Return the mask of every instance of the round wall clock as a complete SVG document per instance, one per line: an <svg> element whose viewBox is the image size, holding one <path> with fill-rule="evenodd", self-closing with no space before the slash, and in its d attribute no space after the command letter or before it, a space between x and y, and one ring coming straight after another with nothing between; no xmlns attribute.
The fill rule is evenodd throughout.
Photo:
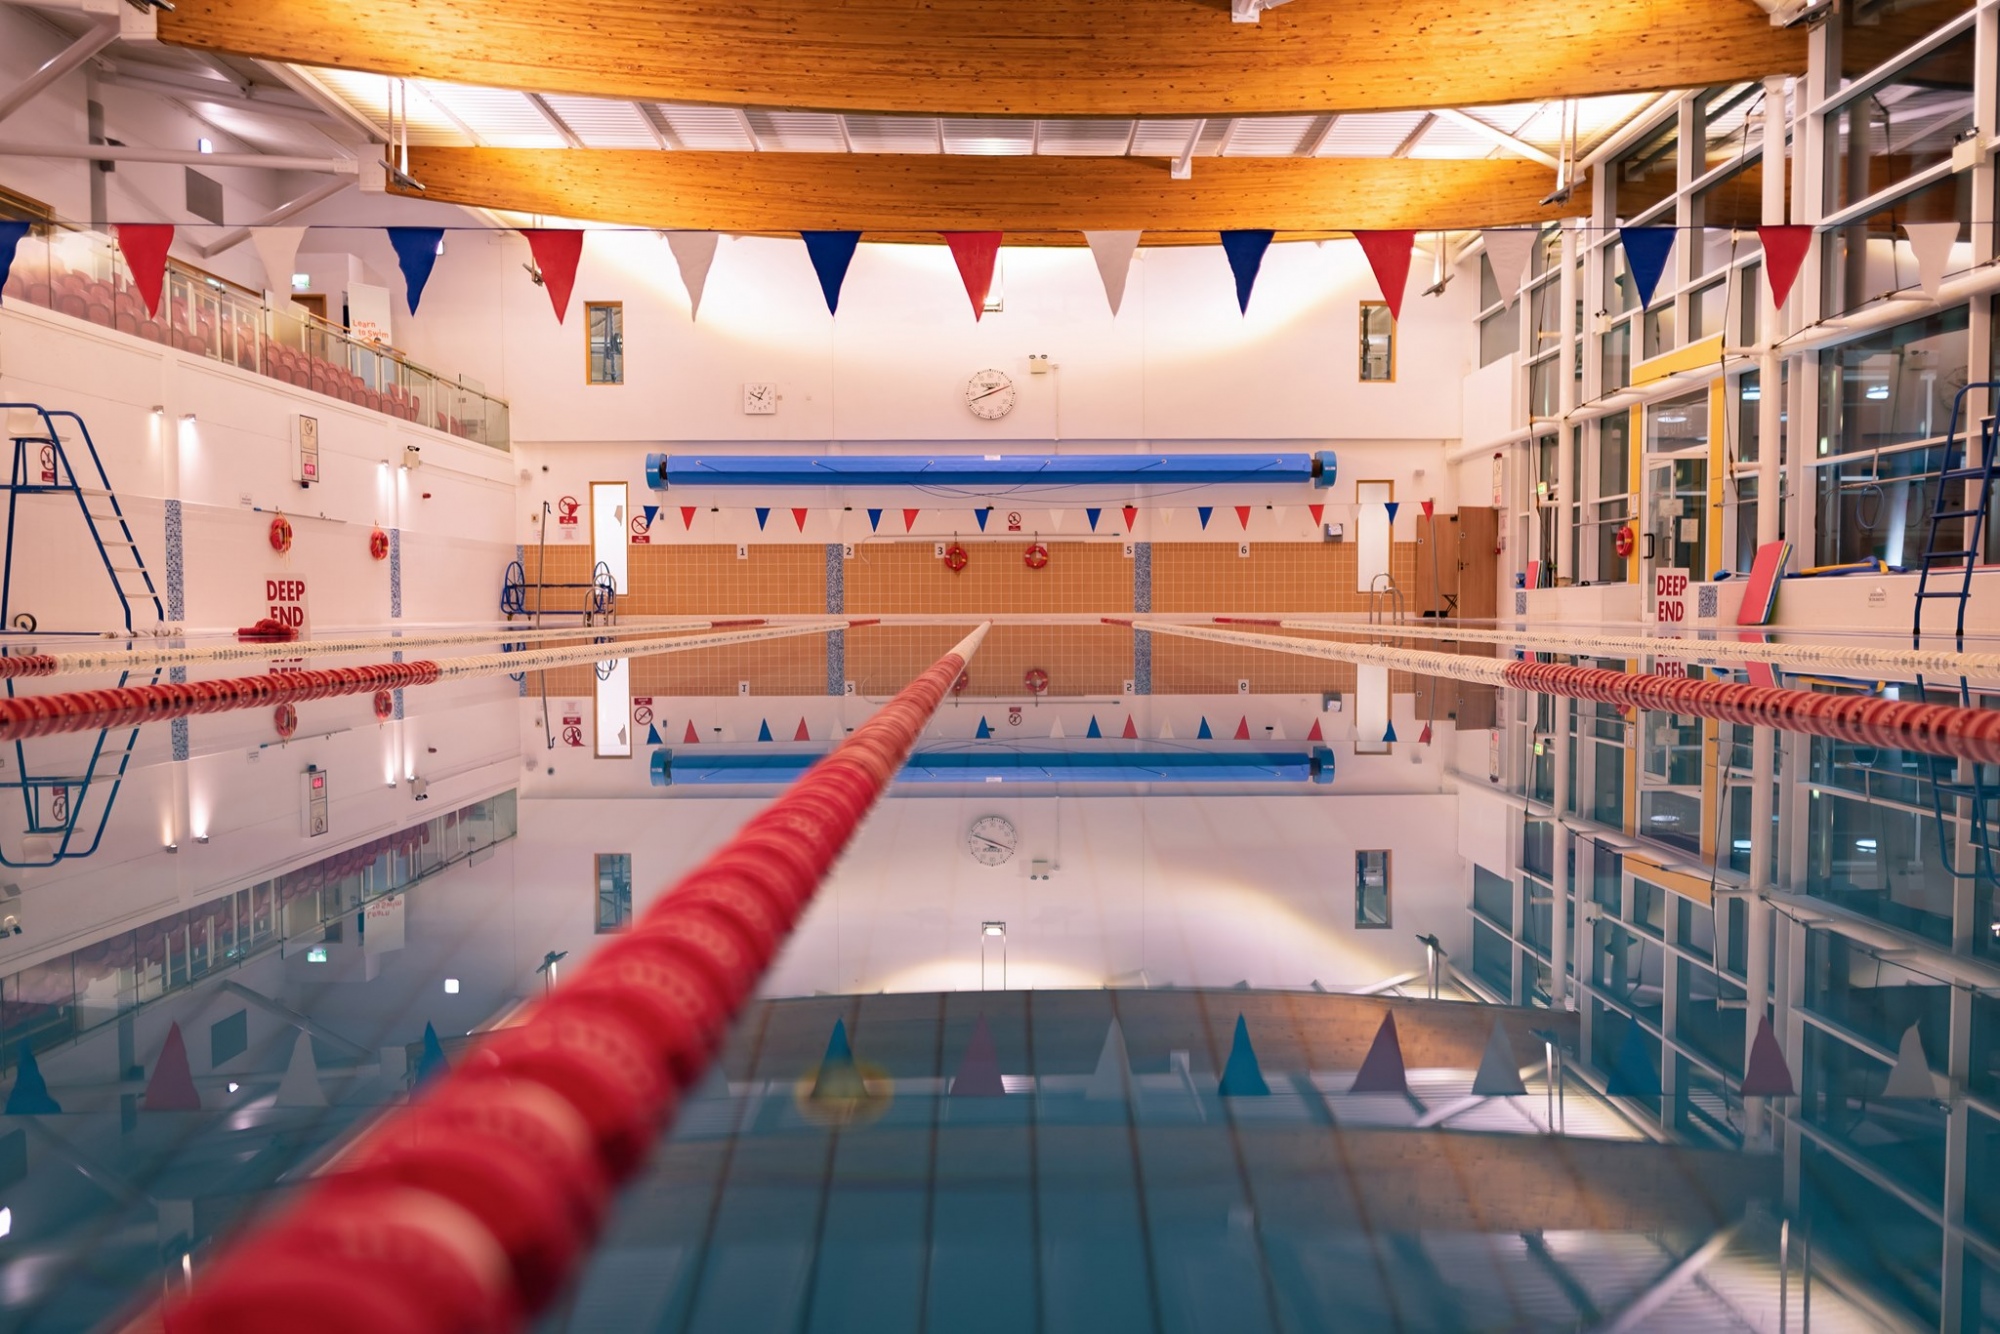
<svg viewBox="0 0 2000 1334"><path fill-rule="evenodd" d="M1016 853L1017 833L1013 824L1003 816L990 815L974 820L966 835L967 850L973 859L986 866L997 867L1008 861Z"/></svg>
<svg viewBox="0 0 2000 1334"><path fill-rule="evenodd" d="M985 420L998 420L1012 410L1016 401L1016 390L1010 377L998 370L989 369L976 372L969 379L966 391L967 406L973 415Z"/></svg>

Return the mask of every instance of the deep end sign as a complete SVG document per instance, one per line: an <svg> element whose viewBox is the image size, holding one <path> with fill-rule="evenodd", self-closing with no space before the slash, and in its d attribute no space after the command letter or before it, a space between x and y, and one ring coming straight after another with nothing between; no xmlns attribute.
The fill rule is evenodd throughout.
<svg viewBox="0 0 2000 1334"><path fill-rule="evenodd" d="M1684 570L1658 570L1655 574L1656 621L1661 624L1684 624L1687 620L1687 597L1690 581L1689 571Z"/></svg>
<svg viewBox="0 0 2000 1334"><path fill-rule="evenodd" d="M307 580L290 575L269 577L264 582L265 617L294 630L303 637L307 632L309 625Z"/></svg>

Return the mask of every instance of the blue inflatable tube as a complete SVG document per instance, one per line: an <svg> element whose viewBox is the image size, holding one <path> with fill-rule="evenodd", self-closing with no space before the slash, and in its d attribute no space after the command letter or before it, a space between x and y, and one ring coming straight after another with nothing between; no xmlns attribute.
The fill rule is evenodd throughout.
<svg viewBox="0 0 2000 1334"><path fill-rule="evenodd" d="M895 780L902 783L1058 782L1069 783L1332 783L1335 759L1330 748L1317 746L1310 751L1129 751L1030 753L993 750L920 752L912 756ZM663 748L653 752L650 763L652 786L724 786L790 783L821 757L819 753L775 752L709 752L691 747L675 751Z"/></svg>
<svg viewBox="0 0 2000 1334"><path fill-rule="evenodd" d="M681 486L1010 488L1015 487L1236 485L1241 484L1309 484L1322 490L1334 485L1337 463L1331 450L1317 453L1260 454L1248 453L1078 455L839 455L647 455L646 482L655 491Z"/></svg>

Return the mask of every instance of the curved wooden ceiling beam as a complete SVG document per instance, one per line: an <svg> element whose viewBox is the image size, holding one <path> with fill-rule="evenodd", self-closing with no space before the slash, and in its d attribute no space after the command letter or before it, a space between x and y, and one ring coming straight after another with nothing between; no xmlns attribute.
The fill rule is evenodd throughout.
<svg viewBox="0 0 2000 1334"><path fill-rule="evenodd" d="M730 153L412 147L409 168L428 200L650 228L756 233L826 230L930 234L942 230L1000 230L1014 243L1081 243L1081 230L1144 230L1149 242L1210 241L1218 230L1267 227L1291 235L1320 236L1353 229L1458 229L1549 221L1565 210L1540 204L1554 184L1548 168L1511 159L1441 160L1367 158L1201 158L1189 180L1173 180L1167 159L886 154Z"/></svg>
<svg viewBox="0 0 2000 1334"><path fill-rule="evenodd" d="M1227 0L581 0L181 0L158 18L161 40L243 56L530 91L764 107L927 114L1061 116L1180 116L1430 109L1697 87L1804 70L1806 34L1775 28L1752 0L1596 0L1589 4L1529 4L1516 0L1297 0L1249 24L1232 23Z"/></svg>

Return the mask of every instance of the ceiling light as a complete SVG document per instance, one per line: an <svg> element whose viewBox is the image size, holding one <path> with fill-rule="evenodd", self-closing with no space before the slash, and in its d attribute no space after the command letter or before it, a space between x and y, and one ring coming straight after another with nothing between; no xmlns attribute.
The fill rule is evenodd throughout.
<svg viewBox="0 0 2000 1334"><path fill-rule="evenodd" d="M215 150L211 139L207 137L199 137L197 140L197 152L204 154L210 154Z"/></svg>
<svg viewBox="0 0 2000 1334"><path fill-rule="evenodd" d="M324 945L309 947L306 957L309 963L324 963L328 961L328 951Z"/></svg>
<svg viewBox="0 0 2000 1334"><path fill-rule="evenodd" d="M178 853L179 847L176 842L169 841L164 844L164 850L168 853Z"/></svg>
<svg viewBox="0 0 2000 1334"><path fill-rule="evenodd" d="M446 978L443 985L445 993L454 995L460 993L460 980L457 978Z"/></svg>
<svg viewBox="0 0 2000 1334"><path fill-rule="evenodd" d="M1004 938L1006 934L1006 923L998 921L990 921L982 924L982 936L990 938Z"/></svg>
<svg viewBox="0 0 2000 1334"><path fill-rule="evenodd" d="M291 284L294 291L308 291L312 284L311 274L306 273L293 273L291 277Z"/></svg>
<svg viewBox="0 0 2000 1334"><path fill-rule="evenodd" d="M237 1092L241 1086L236 1081L229 1081L226 1086L227 1092L233 1094Z"/></svg>

